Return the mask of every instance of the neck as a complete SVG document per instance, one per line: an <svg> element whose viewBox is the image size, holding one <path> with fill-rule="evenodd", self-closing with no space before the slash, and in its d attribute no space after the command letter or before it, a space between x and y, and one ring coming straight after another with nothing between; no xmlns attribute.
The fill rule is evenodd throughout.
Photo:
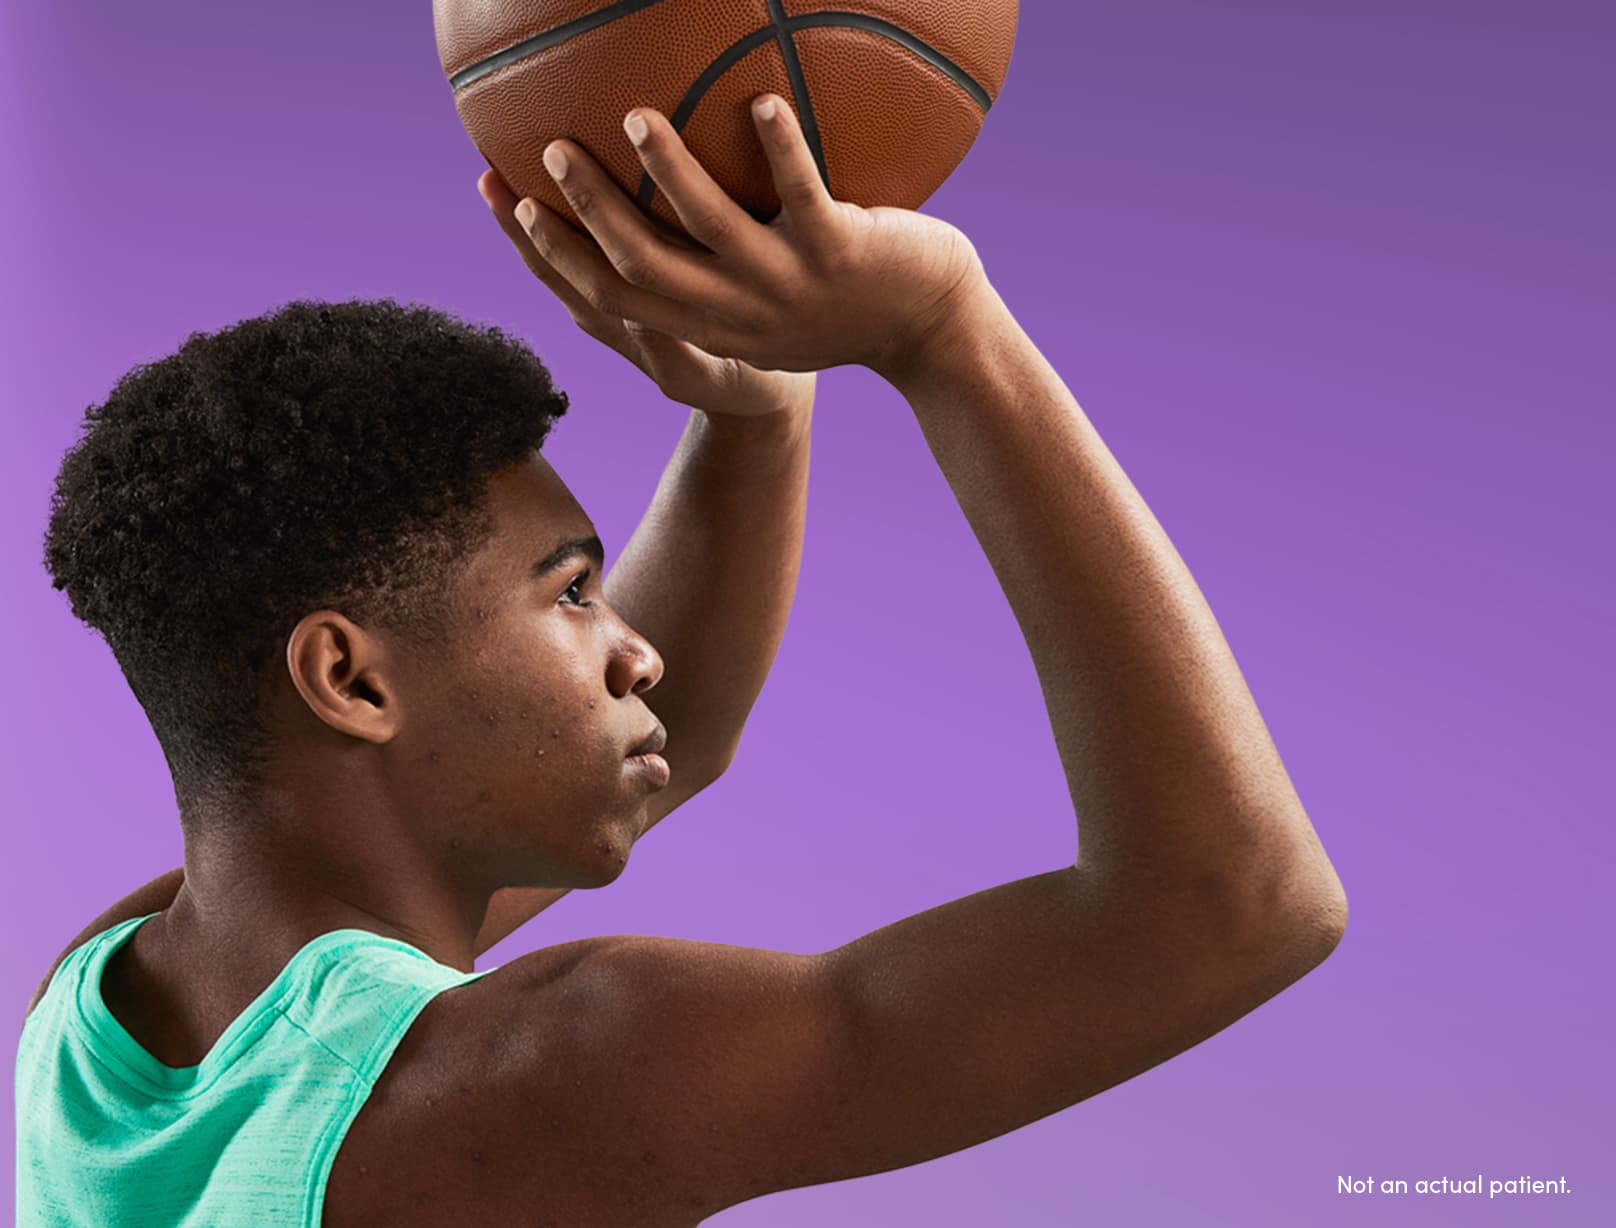
<svg viewBox="0 0 1616 1228"><path fill-rule="evenodd" d="M166 940L212 961L284 961L311 939L337 928L359 928L408 942L440 963L468 972L474 969L474 945L490 896L453 878L445 861L433 858L394 826L363 813L363 807L347 807L343 815L305 813L296 825L261 815L209 835L186 833L184 882L163 918Z"/></svg>

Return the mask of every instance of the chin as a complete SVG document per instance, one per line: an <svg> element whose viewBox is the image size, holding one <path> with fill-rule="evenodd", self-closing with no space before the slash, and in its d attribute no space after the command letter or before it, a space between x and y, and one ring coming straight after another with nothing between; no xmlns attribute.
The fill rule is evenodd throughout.
<svg viewBox="0 0 1616 1228"><path fill-rule="evenodd" d="M597 880L593 885L604 886L616 881L626 868L634 840L628 833L616 830L604 831L596 838L592 850L591 867L597 872Z"/></svg>

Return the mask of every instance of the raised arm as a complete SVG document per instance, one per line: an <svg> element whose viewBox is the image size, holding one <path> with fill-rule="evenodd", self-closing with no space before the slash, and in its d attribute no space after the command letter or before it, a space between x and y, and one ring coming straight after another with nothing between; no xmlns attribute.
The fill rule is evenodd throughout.
<svg viewBox="0 0 1616 1228"><path fill-rule="evenodd" d="M1014 1130L1147 1070L1231 1024L1324 960L1346 927L1346 899L1201 592L1155 518L1055 373L982 277L924 346L882 373L907 397L1009 600L1035 662L1078 823L1072 863L935 907L817 956L627 935L555 948L570 970L532 1003L511 1036L554 1036L524 1091L539 1101L567 1095L559 1073L591 1088L569 1124L586 1152L577 1172L601 1171L591 1199L621 1196L623 1222L686 1223L761 1194L921 1163ZM535 1147L553 1146L542 1122L508 1123ZM625 1114L643 1124L624 1134Z"/></svg>
<svg viewBox="0 0 1616 1228"><path fill-rule="evenodd" d="M1117 892L1142 898L1170 890L1229 911L1227 933L1285 918L1297 940L1311 950L1345 923L1345 898L1212 612L1167 534L1067 388L984 276L926 345L882 372L906 397L1011 605L1034 660L1078 823L1082 866Z"/></svg>
<svg viewBox="0 0 1616 1228"><path fill-rule="evenodd" d="M737 221L734 285L752 285L748 307L693 320L718 345L778 366L863 361L903 393L1005 591L1033 657L1078 824L1072 861L905 918L836 949L809 955L635 936L592 939L539 953L531 993L516 995L495 1034L510 1038L507 1064L466 1110L567 1171L569 1196L622 1222L683 1224L761 1194L913 1165L1004 1134L1130 1078L1226 1027L1325 960L1344 932L1347 901L1209 608L1170 540L1060 378L1019 327L964 239L919 214L847 206L824 197L805 147L782 124L772 149L782 198L795 202L790 250L769 257L791 274L784 291L757 274L742 245L764 242ZM528 1103L567 1105L566 1143ZM670 309L648 300L632 309L675 321ZM514 1206L555 1190L520 1187ZM660 154L647 164L667 184Z"/></svg>
<svg viewBox="0 0 1616 1228"><path fill-rule="evenodd" d="M1081 409L984 278L909 362L882 371L904 394L1004 588L1031 651L1073 803L1079 845L1070 864L931 908L816 956L625 935L556 948L572 971L554 984L566 999L531 1003L531 1023L555 1038L524 1091L535 1097L565 1096L555 1071L592 1088L571 1127L588 1145L577 1172L601 1174L589 1197L614 1200L627 1221L685 1223L764 1193L911 1166L1002 1135L1130 1078L1230 1025L1323 961L1343 935L1347 901L1209 608L1171 542ZM521 1116L506 1125L538 1147L551 1145L541 1125ZM646 1124L624 1136L625 1112Z"/></svg>

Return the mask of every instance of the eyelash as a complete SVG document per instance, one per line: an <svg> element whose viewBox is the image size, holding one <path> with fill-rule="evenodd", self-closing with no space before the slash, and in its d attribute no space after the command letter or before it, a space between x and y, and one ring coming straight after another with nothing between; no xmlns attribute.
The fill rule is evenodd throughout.
<svg viewBox="0 0 1616 1228"><path fill-rule="evenodd" d="M563 597L575 589L581 589L583 585L587 583L592 573L592 569L586 569L575 577L563 592ZM569 603L584 607L593 606L593 602L580 599Z"/></svg>

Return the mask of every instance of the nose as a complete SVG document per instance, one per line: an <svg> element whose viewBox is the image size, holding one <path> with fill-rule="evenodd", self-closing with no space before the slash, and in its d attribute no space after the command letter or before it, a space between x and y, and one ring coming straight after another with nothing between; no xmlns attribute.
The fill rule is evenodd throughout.
<svg viewBox="0 0 1616 1228"><path fill-rule="evenodd" d="M613 653L609 669L609 685L613 695L640 694L654 687L663 674L664 662L650 641L628 629L617 651Z"/></svg>

